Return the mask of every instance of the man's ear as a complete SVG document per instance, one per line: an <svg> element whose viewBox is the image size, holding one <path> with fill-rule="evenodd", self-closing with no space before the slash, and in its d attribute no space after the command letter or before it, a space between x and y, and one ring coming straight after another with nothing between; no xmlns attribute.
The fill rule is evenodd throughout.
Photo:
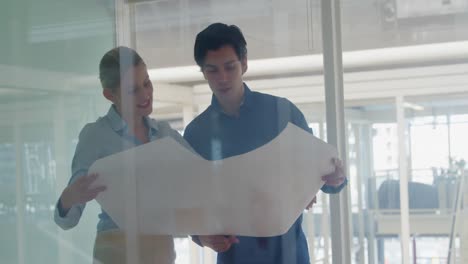
<svg viewBox="0 0 468 264"><path fill-rule="evenodd" d="M241 59L242 73L243 74L247 71L248 67L247 59L247 55L246 55Z"/></svg>
<svg viewBox="0 0 468 264"><path fill-rule="evenodd" d="M116 100L115 95L112 90L108 88L104 88L103 91L103 95L105 98L113 103L115 103Z"/></svg>

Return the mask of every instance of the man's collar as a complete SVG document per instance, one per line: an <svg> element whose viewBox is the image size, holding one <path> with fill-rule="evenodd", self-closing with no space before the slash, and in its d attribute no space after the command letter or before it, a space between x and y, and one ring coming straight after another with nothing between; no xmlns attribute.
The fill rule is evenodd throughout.
<svg viewBox="0 0 468 264"><path fill-rule="evenodd" d="M250 108L253 104L252 92L249 88L245 83L243 83L244 87L244 91L243 98L241 102L240 108ZM224 112L219 102L214 94L212 96L211 105L217 112L224 113Z"/></svg>

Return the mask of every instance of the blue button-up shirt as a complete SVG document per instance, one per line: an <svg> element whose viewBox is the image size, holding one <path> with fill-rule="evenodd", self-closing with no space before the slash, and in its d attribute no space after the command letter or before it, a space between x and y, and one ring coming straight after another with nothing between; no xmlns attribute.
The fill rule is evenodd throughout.
<svg viewBox="0 0 468 264"><path fill-rule="evenodd" d="M219 103L213 95L211 105L188 125L185 131L184 136L197 153L209 160L218 160L246 153L266 144L280 134L289 122L294 124L311 133L312 133L303 115L295 105L286 99L252 91L244 84L244 96L238 117L230 116L224 113ZM234 245L226 252L218 254L218 263L267 264L306 264L310 263L306 238L302 229L302 214L293 225L284 235L265 238L239 236L240 243ZM322 191L332 193L339 192L346 183L337 188L323 186ZM193 241L198 242L196 236Z"/></svg>
<svg viewBox="0 0 468 264"><path fill-rule="evenodd" d="M72 164L72 175L69 184L73 182L81 176L86 175L90 166L98 159L117 153L142 144L142 142L129 133L129 127L112 105L106 115L100 118L95 122L87 124L80 133L78 142ZM171 136L182 145L190 149L190 147L178 132L170 128L168 122L159 122L148 117L144 117L144 122L148 129L148 138L151 141L167 136ZM78 204L72 207L66 214L58 201L55 212L54 219L57 224L64 229L69 229L77 225L85 207L85 204ZM99 216L99 221L97 227L98 232L118 228L106 212L102 210Z"/></svg>

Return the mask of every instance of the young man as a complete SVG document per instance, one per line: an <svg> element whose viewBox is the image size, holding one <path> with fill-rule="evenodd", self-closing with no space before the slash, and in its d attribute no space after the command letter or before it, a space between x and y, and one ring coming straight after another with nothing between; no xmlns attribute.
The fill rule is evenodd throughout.
<svg viewBox="0 0 468 264"><path fill-rule="evenodd" d="M197 35L194 50L195 60L200 67L213 93L211 105L187 126L184 136L194 149L203 157L210 160L219 160L251 151L267 143L277 136L286 126L290 122L312 133L303 115L295 105L286 99L251 91L241 78L247 70L247 55L246 42L239 28L233 25L229 26L221 23L216 23L209 26ZM218 263L257 263L309 264L309 257L306 239L301 227L302 217L302 215L284 235L265 238L228 236L223 234L212 236L193 236L194 241L202 246L207 246L218 252ZM322 178L326 183L321 190L328 193L338 193L346 184L346 178L343 173L343 168L339 161L335 161L336 171Z"/></svg>

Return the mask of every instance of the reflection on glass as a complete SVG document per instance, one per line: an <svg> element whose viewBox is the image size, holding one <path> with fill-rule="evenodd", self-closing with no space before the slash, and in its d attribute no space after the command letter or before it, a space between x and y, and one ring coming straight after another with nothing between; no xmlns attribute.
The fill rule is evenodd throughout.
<svg viewBox="0 0 468 264"><path fill-rule="evenodd" d="M59 231L51 218L56 198L70 176L69 170L71 161L70 153L74 150L73 141L77 139L79 130L74 127L95 117L95 109L100 108L100 101L91 99L98 91L96 69L99 54L113 45L114 35L113 31L114 17L113 5L99 1L70 2L46 1L37 2L25 1L16 1L5 3L0 10L0 31L2 38L0 45L0 119L2 124L0 131L0 179L2 188L0 200L0 263L91 263L92 242L96 220L86 218L79 230L68 232ZM95 211L95 205L91 205L89 211Z"/></svg>
<svg viewBox="0 0 468 264"><path fill-rule="evenodd" d="M92 246L99 207L91 203L79 229L63 232L58 230L51 218L51 207L69 179L71 159L77 143L79 131L84 124L95 120L108 106L100 97L96 66L101 55L116 44L116 34L136 33L135 47L147 61L150 75L164 69L163 79L154 79L156 89L154 118L169 121L174 128L181 130L210 104L211 93L193 59L193 45L196 33L211 23L219 21L242 26L249 44L249 83L260 91L287 98L300 108L316 134L323 138L325 122L321 48L320 1L246 1L208 0L186 1L122 1L134 3L135 25L114 26L115 21L122 21L121 13L115 17L114 1L57 2L48 0L35 2L9 1L0 10L2 40L0 44L0 115L2 122L0 133L0 220L1 232L0 263L91 263ZM346 121L351 127L348 131L350 203L352 207L353 254L351 263L401 263L400 216L398 126L395 111L395 96L402 96L405 102L405 138L408 167L410 214L410 259L420 263L446 263L455 195L462 171L456 170L460 160L467 160L466 135L468 131L468 84L465 59L468 36L468 17L466 1L458 0L405 1L401 0L359 1L341 0ZM305 218L304 226L314 263L331 263L327 196L318 195L318 202ZM213 263L216 256L210 251L197 248L185 237L175 241L179 263ZM465 231L456 236L454 244L458 263L467 263L467 235ZM292 67L284 62L293 57L301 60ZM434 202L427 206L416 206L421 200ZM389 56L394 48L398 48L399 58ZM353 54L358 54L358 64L352 64ZM261 59L274 59L263 65ZM417 50L423 52L423 56L415 56ZM437 48L428 52L428 46Z"/></svg>

